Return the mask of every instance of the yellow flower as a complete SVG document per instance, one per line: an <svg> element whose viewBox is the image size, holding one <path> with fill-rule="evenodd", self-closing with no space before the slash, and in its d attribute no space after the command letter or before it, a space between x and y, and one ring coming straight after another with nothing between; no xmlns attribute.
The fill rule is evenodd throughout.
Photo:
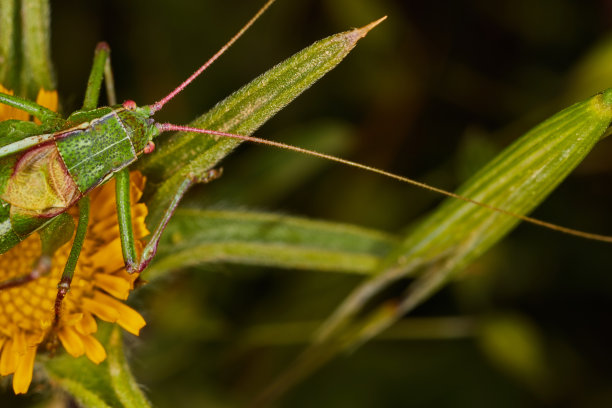
<svg viewBox="0 0 612 408"><path fill-rule="evenodd" d="M35 356L39 349L56 335L65 350L74 357L85 355L94 363L99 363L106 358L106 352L94 335L97 330L96 317L109 322L115 322L129 332L138 335L145 322L141 315L123 303L134 286L137 275L130 275L125 272L117 221L114 180L91 192L91 213L87 234L75 272L70 291L64 300L59 324L54 328L54 304L57 292L57 285L70 251L72 243L67 243L53 255L51 273L21 285L0 291L0 376L13 374L13 389L16 394L27 392L32 379ZM41 253L41 244L38 234L33 234L0 257L0 282L28 274ZM138 241L149 233L144 222L147 212L146 204L139 202L145 183L145 177L135 171L130 177L133 220L135 237ZM51 109L57 109L57 94L41 91L36 101ZM20 115L9 108L0 106L0 121Z"/></svg>

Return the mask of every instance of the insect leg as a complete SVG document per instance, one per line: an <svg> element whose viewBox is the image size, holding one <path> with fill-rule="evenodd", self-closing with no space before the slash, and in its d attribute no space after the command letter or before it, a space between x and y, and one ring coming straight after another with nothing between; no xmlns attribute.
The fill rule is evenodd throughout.
<svg viewBox="0 0 612 408"><path fill-rule="evenodd" d="M61 309L63 300L69 291L76 266L83 244L87 231L89 216L89 197L85 196L79 202L79 220L73 244L61 278L58 284L58 291L55 303L55 325L59 323L61 313ZM107 90L110 100L115 99L114 87L114 83L110 66L110 49L108 45L102 42L96 48L93 65L88 82L86 93L83 105L83 110L91 110L96 108L98 102L102 79L106 76Z"/></svg>
<svg viewBox="0 0 612 408"><path fill-rule="evenodd" d="M121 245L126 268L129 273L133 273L137 260L133 231L131 213L130 185L129 170L123 169L115 175L116 187L116 202Z"/></svg>
<svg viewBox="0 0 612 408"><path fill-rule="evenodd" d="M86 235L89 218L89 197L85 196L78 202L79 210L79 219L72 247L61 278L58 284L58 290L55 303L55 324L58 325L61 312L62 301L69 291L76 266L83 244Z"/></svg>
<svg viewBox="0 0 612 408"><path fill-rule="evenodd" d="M26 112L31 115L37 118L44 123L52 123L59 122L63 120L60 115L32 101L13 95L9 95L4 93L0 93L0 104L4 104Z"/></svg>
<svg viewBox="0 0 612 408"><path fill-rule="evenodd" d="M116 104L114 84L110 60L110 46L105 42L99 42L95 51L93 64L91 69L82 109L85 110L91 110L97 108L103 78L105 79L107 95L109 100L110 105Z"/></svg>
<svg viewBox="0 0 612 408"><path fill-rule="evenodd" d="M155 228L147 244L143 250L139 258L137 257L132 229L129 183L129 175L126 169L116 174L116 192L117 210L119 222L120 236L127 273L138 273L145 269L155 255L160 238L167 224L177 207L182 197L191 186L196 183L207 183L221 176L223 169L212 169L207 171L201 176L192 175L184 180L178 189L173 199L165 211L161 220Z"/></svg>

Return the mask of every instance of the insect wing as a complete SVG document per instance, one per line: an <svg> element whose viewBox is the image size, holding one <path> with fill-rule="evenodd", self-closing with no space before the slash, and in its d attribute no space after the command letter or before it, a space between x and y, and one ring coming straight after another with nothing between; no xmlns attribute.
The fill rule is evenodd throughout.
<svg viewBox="0 0 612 408"><path fill-rule="evenodd" d="M54 133L41 134L41 127L32 122L21 121L15 120L0 121L0 158L5 157L38 145L53 139Z"/></svg>

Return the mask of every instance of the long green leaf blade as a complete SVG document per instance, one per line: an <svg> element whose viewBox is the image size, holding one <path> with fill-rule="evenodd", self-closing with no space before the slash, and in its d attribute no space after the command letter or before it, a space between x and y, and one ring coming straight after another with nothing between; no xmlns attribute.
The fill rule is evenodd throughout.
<svg viewBox="0 0 612 408"><path fill-rule="evenodd" d="M251 134L290 102L298 96L344 59L360 39L381 20L367 26L331 36L317 42L277 65L225 99L204 115L192 122L191 126L247 135ZM157 152L139 163L140 168L156 186L155 193L149 202L150 214L148 220L148 225L157 225L161 219L162 213L167 207L186 178L201 174L213 167L241 142L232 139L208 137L198 134L179 132L161 143Z"/></svg>
<svg viewBox="0 0 612 408"><path fill-rule="evenodd" d="M457 273L508 233L519 223L518 219L458 200L448 199L406 235L402 243L389 254L372 277L355 289L320 329L316 343L304 352L288 370L262 394L259 402L265 403L277 398L289 388L342 351L352 349L382 332L430 296ZM604 92L559 112L530 131L506 149L469 180L458 190L458 194L519 214L529 214L579 164L598 141L605 136L612 119L612 88ZM360 317L358 315L373 297L390 284L405 277L417 277L401 298L386 302Z"/></svg>
<svg viewBox="0 0 612 408"><path fill-rule="evenodd" d="M458 194L519 214L528 214L551 193L554 189L583 159L604 134L612 119L612 89L562 111L537 126L506 149L469 180L458 190ZM400 314L412 308L448 279L453 273L462 269L498 241L519 223L518 219L458 200L448 199L407 236L402 243L383 263L375 278L359 287L331 321L345 320L360 307L353 302L358 298L360 303L365 299L362 294L384 286L400 278L421 272L425 277L413 287L413 293L397 308Z"/></svg>
<svg viewBox="0 0 612 408"><path fill-rule="evenodd" d="M398 242L395 237L376 231L344 224L323 222L279 215L239 211L222 211L186 209L177 211L168 227L160 246L156 261L146 272L146 279L151 280L172 270L212 262L229 262L279 267L366 274L371 272L380 261Z"/></svg>

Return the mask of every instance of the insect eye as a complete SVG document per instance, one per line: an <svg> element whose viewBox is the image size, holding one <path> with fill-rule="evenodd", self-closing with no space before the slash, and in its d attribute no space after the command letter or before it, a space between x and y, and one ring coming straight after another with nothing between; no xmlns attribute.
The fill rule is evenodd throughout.
<svg viewBox="0 0 612 408"><path fill-rule="evenodd" d="M122 105L125 109L130 110L135 110L137 106L135 102L132 100L126 100Z"/></svg>

